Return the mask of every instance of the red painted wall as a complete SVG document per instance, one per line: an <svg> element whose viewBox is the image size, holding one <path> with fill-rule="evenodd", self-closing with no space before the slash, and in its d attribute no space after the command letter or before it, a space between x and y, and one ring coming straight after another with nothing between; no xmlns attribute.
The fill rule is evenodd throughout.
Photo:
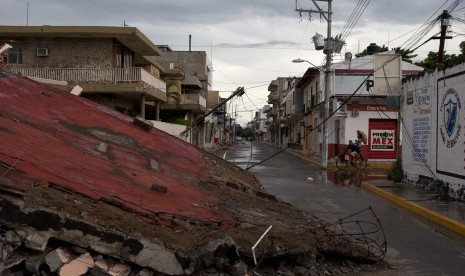
<svg viewBox="0 0 465 276"><path fill-rule="evenodd" d="M369 159L396 159L396 151L398 147L398 142L397 119L369 119L369 129L367 145L363 145L365 146L364 153L366 152ZM394 136L385 138L378 136L380 132L385 130L394 132ZM377 147L374 149L371 147ZM385 147L385 149L382 148Z"/></svg>

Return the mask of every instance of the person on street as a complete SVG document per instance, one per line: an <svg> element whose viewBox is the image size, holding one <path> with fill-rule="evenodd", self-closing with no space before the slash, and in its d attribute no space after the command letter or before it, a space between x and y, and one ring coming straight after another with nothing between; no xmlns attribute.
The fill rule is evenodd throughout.
<svg viewBox="0 0 465 276"><path fill-rule="evenodd" d="M356 143L352 143L354 142L351 140L349 140L349 144L346 149L348 150L350 154L355 155L356 153L360 154L360 149Z"/></svg>

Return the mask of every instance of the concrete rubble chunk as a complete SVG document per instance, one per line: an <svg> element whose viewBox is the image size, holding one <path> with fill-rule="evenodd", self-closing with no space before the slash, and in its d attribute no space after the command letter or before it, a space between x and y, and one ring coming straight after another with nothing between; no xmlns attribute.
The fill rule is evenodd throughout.
<svg viewBox="0 0 465 276"><path fill-rule="evenodd" d="M108 148L108 144L106 143L101 142L98 147L97 149L98 151L103 153L107 152Z"/></svg>
<svg viewBox="0 0 465 276"><path fill-rule="evenodd" d="M92 256L88 253L86 253L79 256L79 257L64 265L60 268L59 273L60 276L76 276L85 274L90 269L94 267L94 262Z"/></svg>
<svg viewBox="0 0 465 276"><path fill-rule="evenodd" d="M249 275L248 272L248 265L241 261L239 261L231 267L230 274L233 276L238 276Z"/></svg>
<svg viewBox="0 0 465 276"><path fill-rule="evenodd" d="M39 273L39 269L41 265L44 261L44 256L41 254L37 255L28 256L25 261L25 267L27 271L35 273L37 276Z"/></svg>
<svg viewBox="0 0 465 276"><path fill-rule="evenodd" d="M21 238L15 231L12 231L10 230L5 233L4 238L6 242L7 243L11 244L14 246L18 246L22 243Z"/></svg>
<svg viewBox="0 0 465 276"><path fill-rule="evenodd" d="M109 266L106 260L102 259L98 260L96 260L94 264L95 268L97 268L105 272L108 272L109 268Z"/></svg>
<svg viewBox="0 0 465 276"><path fill-rule="evenodd" d="M69 262L71 259L71 254L67 251L62 248L58 248L56 249L45 256L45 262L49 267L51 272L55 272L56 271L65 264Z"/></svg>
<svg viewBox="0 0 465 276"><path fill-rule="evenodd" d="M170 251L164 247L147 240L139 240L143 245L143 249L135 256L129 256L130 261L136 263L141 266L151 268L155 271L170 275L183 275L184 271L181 265L172 251Z"/></svg>
<svg viewBox="0 0 465 276"><path fill-rule="evenodd" d="M25 257L19 254L15 253L11 254L6 261L2 262L2 265L6 268L4 269L8 269L12 267L17 265L25 260Z"/></svg>
<svg viewBox="0 0 465 276"><path fill-rule="evenodd" d="M88 273L88 275L95 276L105 276L109 275L108 272L105 272L98 268L95 268L95 267L91 269Z"/></svg>
<svg viewBox="0 0 465 276"><path fill-rule="evenodd" d="M153 276L154 274L153 272L145 268L141 270L138 274L138 276Z"/></svg>
<svg viewBox="0 0 465 276"><path fill-rule="evenodd" d="M44 233L40 232L34 232L26 236L24 243L24 244L27 248L36 250L40 251L44 251L46 248L48 242L49 236Z"/></svg>
<svg viewBox="0 0 465 276"><path fill-rule="evenodd" d="M150 159L150 169L156 172L159 172L160 171L160 167L158 162L156 160L152 159Z"/></svg>
<svg viewBox="0 0 465 276"><path fill-rule="evenodd" d="M131 269L129 266L122 264L118 263L113 266L108 270L108 274L109 274L113 276L127 276L131 273Z"/></svg>
<svg viewBox="0 0 465 276"><path fill-rule="evenodd" d="M13 247L0 241L0 261L3 262L7 260L12 252L13 254L14 249Z"/></svg>

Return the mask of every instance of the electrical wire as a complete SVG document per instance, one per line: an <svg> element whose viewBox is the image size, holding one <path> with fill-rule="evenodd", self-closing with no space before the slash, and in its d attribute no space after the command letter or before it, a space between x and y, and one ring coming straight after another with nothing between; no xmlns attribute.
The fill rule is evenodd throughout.
<svg viewBox="0 0 465 276"><path fill-rule="evenodd" d="M349 20L341 33L342 42L343 41L345 41L355 26L369 4L371 0L359 0L359 1Z"/></svg>

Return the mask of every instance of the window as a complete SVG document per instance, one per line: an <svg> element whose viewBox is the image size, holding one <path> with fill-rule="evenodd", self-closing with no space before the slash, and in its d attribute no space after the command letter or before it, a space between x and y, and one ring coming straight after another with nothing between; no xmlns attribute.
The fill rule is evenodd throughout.
<svg viewBox="0 0 465 276"><path fill-rule="evenodd" d="M22 64L22 58L23 54L22 53L22 48L13 48L8 51L7 60L6 64Z"/></svg>

